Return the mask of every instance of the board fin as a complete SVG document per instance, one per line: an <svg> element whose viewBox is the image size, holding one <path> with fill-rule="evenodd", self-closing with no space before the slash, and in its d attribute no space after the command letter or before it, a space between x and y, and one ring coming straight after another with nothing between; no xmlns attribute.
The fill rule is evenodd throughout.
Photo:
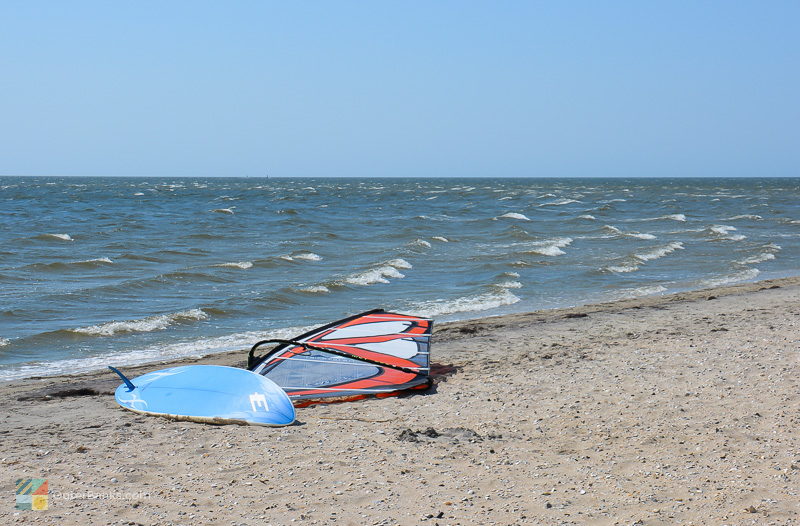
<svg viewBox="0 0 800 526"><path fill-rule="evenodd" d="M111 366L108 366L108 368L118 375L122 380L124 382L128 389L128 391L133 391L136 387L123 373L116 368Z"/></svg>

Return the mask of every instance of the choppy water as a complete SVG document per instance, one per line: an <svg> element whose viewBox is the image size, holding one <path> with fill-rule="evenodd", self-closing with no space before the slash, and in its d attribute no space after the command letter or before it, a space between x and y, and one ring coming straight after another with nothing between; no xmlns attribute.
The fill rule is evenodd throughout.
<svg viewBox="0 0 800 526"><path fill-rule="evenodd" d="M284 336L362 310L379 307L447 319L475 317L690 289L800 273L800 179L293 179L3 178L0 186L0 380L244 348L266 335Z"/></svg>

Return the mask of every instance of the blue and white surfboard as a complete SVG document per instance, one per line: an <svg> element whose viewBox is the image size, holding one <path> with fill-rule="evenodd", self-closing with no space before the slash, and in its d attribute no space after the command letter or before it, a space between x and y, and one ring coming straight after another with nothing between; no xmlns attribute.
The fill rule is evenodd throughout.
<svg viewBox="0 0 800 526"><path fill-rule="evenodd" d="M117 370L111 367L125 382L116 389L115 399L122 407L139 413L166 417L174 419L216 424L232 423L271 426L284 426L292 424L295 419L295 410L287 394L272 381L263 376L244 369L211 365L190 365L159 370L129 380Z"/></svg>

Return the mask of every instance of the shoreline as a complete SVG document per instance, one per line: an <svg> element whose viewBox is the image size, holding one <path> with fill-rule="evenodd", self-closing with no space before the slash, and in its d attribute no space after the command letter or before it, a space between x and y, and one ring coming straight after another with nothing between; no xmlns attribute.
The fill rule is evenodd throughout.
<svg viewBox="0 0 800 526"><path fill-rule="evenodd" d="M203 425L138 415L117 407L112 395L120 381L110 371L17 380L0 385L1 428L0 475L10 495L15 478L47 478L52 496L48 511L0 510L4 524L41 523L268 524L569 524L800 524L800 436L796 433L800 408L800 276L574 307L453 322L435 326L431 361L456 368L424 394L298 408L298 424L284 428ZM246 350L125 368L130 376L180 363L244 364Z"/></svg>
<svg viewBox="0 0 800 526"><path fill-rule="evenodd" d="M432 347L436 347L438 333L451 331L465 325L503 324L505 320L536 318L543 321L573 314L580 315L608 308L638 308L662 302L681 301L690 301L705 295L725 296L755 291L767 286L780 286L800 284L800 275L734 284L662 294L642 296L571 306L477 317L439 323L434 319L434 331ZM245 367L248 348L235 350L215 352L199 356L185 356L139 363L114 365L125 368L126 376L143 374L149 369L171 367L190 364L209 364ZM36 375L17 379L0 381L0 389L29 381L44 381L48 380L93 378L106 375L109 371L105 368L73 373L59 373L52 375Z"/></svg>

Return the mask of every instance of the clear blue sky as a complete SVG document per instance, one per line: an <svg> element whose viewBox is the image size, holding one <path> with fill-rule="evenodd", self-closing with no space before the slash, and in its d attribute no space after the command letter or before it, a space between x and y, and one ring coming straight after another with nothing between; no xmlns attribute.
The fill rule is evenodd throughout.
<svg viewBox="0 0 800 526"><path fill-rule="evenodd" d="M481 1L305 1L4 1L0 2L0 174L49 175L274 176L800 176L800 3L796 1Z"/></svg>

